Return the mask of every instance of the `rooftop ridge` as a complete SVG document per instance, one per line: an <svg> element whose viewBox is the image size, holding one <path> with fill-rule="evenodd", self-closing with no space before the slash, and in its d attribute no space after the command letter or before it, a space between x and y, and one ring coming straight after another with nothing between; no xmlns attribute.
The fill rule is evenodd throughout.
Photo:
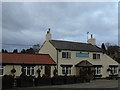
<svg viewBox="0 0 120 90"><path fill-rule="evenodd" d="M64 40L66 41L62 40L49 40L52 41L57 41L64 42L75 43L82 44L93 45L89 43L78 42L70 41L68 41ZM96 45L95 44L95 46L96 46Z"/></svg>
<svg viewBox="0 0 120 90"><path fill-rule="evenodd" d="M16 54L29 55L50 55L48 54L41 54L43 53L36 54L24 53L13 53L7 52L9 53L0 53L1 54Z"/></svg>
<svg viewBox="0 0 120 90"><path fill-rule="evenodd" d="M69 50L82 51L95 52L102 52L101 48L100 48L96 45L94 45L87 43L76 42L70 41L56 40L51 40L49 41L56 49L65 50Z"/></svg>

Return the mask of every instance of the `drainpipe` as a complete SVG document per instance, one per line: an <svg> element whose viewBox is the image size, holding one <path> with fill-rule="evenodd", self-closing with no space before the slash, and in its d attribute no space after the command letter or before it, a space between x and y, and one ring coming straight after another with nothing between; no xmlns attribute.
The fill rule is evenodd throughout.
<svg viewBox="0 0 120 90"><path fill-rule="evenodd" d="M58 49L57 51L57 74L58 72Z"/></svg>

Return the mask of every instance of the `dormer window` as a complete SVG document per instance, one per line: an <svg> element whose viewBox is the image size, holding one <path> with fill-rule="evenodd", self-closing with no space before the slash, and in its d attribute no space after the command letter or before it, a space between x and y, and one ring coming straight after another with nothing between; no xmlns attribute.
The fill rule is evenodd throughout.
<svg viewBox="0 0 120 90"><path fill-rule="evenodd" d="M71 52L62 52L62 58L66 58L67 59L71 58Z"/></svg>
<svg viewBox="0 0 120 90"><path fill-rule="evenodd" d="M100 59L100 54L93 54L93 59Z"/></svg>

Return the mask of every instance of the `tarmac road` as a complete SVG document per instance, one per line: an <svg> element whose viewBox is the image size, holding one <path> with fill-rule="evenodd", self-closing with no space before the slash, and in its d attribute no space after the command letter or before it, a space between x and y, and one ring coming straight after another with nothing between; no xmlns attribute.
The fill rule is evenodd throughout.
<svg viewBox="0 0 120 90"><path fill-rule="evenodd" d="M91 81L90 83L82 83L74 84L60 85L46 86L40 86L35 88L118 88L118 80L93 80L95 81Z"/></svg>
<svg viewBox="0 0 120 90"><path fill-rule="evenodd" d="M5 90L109 90L107 89L111 90L120 90L120 89L118 89L118 87L120 84L119 80L107 80L101 79L103 80L94 80L89 83L83 83L73 84L59 85L44 86L30 87L23 87L19 88L7 89Z"/></svg>

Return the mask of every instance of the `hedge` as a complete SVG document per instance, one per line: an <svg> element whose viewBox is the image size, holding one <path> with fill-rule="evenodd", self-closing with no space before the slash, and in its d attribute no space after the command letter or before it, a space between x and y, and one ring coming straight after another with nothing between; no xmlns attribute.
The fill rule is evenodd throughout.
<svg viewBox="0 0 120 90"><path fill-rule="evenodd" d="M2 89L5 89L12 88L14 83L14 77L11 75L4 75L2 78Z"/></svg>

